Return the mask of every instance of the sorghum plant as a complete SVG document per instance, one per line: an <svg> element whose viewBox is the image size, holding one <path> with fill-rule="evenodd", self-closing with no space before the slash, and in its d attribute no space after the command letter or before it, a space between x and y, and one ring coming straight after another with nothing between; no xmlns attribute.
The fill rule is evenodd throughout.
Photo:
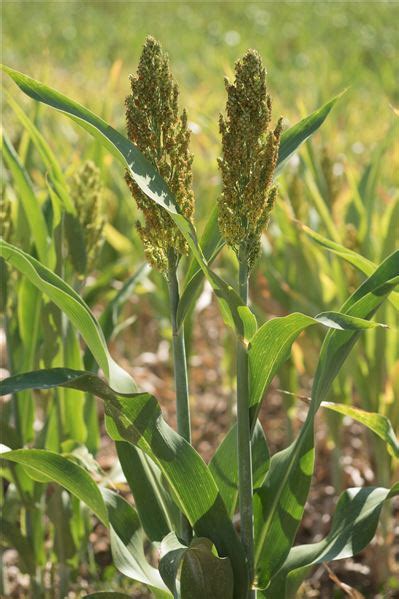
<svg viewBox="0 0 399 599"><path fill-rule="evenodd" d="M55 368L17 374L2 382L2 394L46 388L77 389L96 395L104 401L108 433L116 441L120 462L135 499L135 508L105 484L98 487L83 467L63 453L33 449L4 450L5 463L28 465L31 477L56 481L86 504L109 529L115 565L123 574L146 585L156 597L242 599L257 596L271 599L292 597L313 564L353 555L372 539L384 501L399 492L398 484L391 489L375 487L348 489L340 496L330 533L319 543L293 547L308 495L314 467L314 429L316 412L323 403L348 354L362 332L380 326L370 320L385 300L393 291L399 279L399 252L394 253L372 269L368 277L343 304L340 312L325 312L313 317L299 312L270 320L259 326L248 304L248 276L259 252L259 241L277 195L272 180L289 156L323 123L335 100L281 134L281 121L270 131L271 104L265 89L265 75L259 56L250 50L236 66L236 83L227 85L228 99L225 119L221 119L223 153L220 162L223 180L219 220L221 232L238 257L238 294L208 265L222 247L214 212L200 242L192 219L191 165L185 116L178 117L176 88L171 79L168 64L158 44L150 38L146 43L137 76L131 79L132 93L127 102L129 140L90 111L48 87L11 69L5 70L26 94L66 113L104 143L127 169L127 180L146 221L140 228L147 256L170 280L181 254L190 251L193 257L181 295L171 286L172 324L177 335L205 277L216 293L224 321L237 334L237 422L227 434L208 466L189 443L189 434L178 434L165 422L155 396L138 390L131 376L111 359L100 325L80 296L48 267L8 242L2 241L3 260L20 272L63 311L89 347L104 378L82 369ZM306 420L292 444L270 458L265 434L258 418L264 392L289 354L293 341L309 326L318 324L328 328L320 353ZM350 415L365 424L398 455L398 443L387 418L350 408ZM144 534L159 552L158 570L150 564L144 552ZM176 373L185 368L184 354L174 352ZM192 527L192 540L179 522L179 511ZM241 541L233 521L239 499ZM177 374L176 383L178 405L181 399ZM188 415L186 379L184 407Z"/></svg>
<svg viewBox="0 0 399 599"><path fill-rule="evenodd" d="M194 208L194 198L192 188L192 156L189 150L189 142L190 134L187 127L187 117L185 109L179 117L178 110L178 88L171 75L168 58L163 52L158 42L149 36L145 43L138 67L137 75L130 77L131 93L126 99L126 116L128 137L163 177L175 198L178 210L192 223ZM189 396L184 331L177 323L177 313L179 301L179 284L177 276L177 268L182 254L188 254L188 244L168 213L149 199L132 177L127 170L126 180L138 206L144 212L145 226L138 222L137 226L148 262L166 277L168 284L172 332L176 394L177 432L189 442L191 438L189 404ZM183 515L180 534L186 542L190 542L191 534L189 523Z"/></svg>
<svg viewBox="0 0 399 599"><path fill-rule="evenodd" d="M268 223L278 189L272 185L274 170L277 162L281 132L281 118L274 130L269 130L271 118L271 99L266 90L265 69L257 52L250 49L236 65L234 85L225 79L228 98L226 108L227 115L226 120L221 115L220 122L223 154L219 161L223 184L223 188L219 203L219 228L224 239L234 250L238 259L238 290L242 302L247 306L249 272L259 254L261 236ZM253 536L251 435L249 417L249 394L248 351L239 339L237 346L237 441L240 458L238 462L239 474L239 493L242 540L247 552L251 574L253 569Z"/></svg>

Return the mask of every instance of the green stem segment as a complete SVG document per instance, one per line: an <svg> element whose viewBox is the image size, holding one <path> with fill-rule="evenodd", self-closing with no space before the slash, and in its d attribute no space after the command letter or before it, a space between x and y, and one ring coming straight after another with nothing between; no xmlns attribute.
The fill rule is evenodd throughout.
<svg viewBox="0 0 399 599"><path fill-rule="evenodd" d="M239 491L239 506L241 526L241 539L246 550L251 584L254 576L254 542L252 497L253 493L252 466L251 435L249 413L249 370L247 349L239 339L237 346L237 437L238 459ZM246 251L241 249L238 257L239 261L239 293L243 302L247 305L248 301L248 284L249 272ZM255 591L250 590L247 596L251 599L255 597Z"/></svg>
<svg viewBox="0 0 399 599"><path fill-rule="evenodd" d="M177 261L171 251L169 259L168 284L171 316L174 371L176 394L176 404L177 432L189 443L191 443L191 431L189 401L187 367L184 334L184 329L182 325L179 329L177 322L177 313L179 302L179 286L177 276ZM192 537L192 532L190 524L184 514L181 514L181 527L180 534L183 541L188 545Z"/></svg>

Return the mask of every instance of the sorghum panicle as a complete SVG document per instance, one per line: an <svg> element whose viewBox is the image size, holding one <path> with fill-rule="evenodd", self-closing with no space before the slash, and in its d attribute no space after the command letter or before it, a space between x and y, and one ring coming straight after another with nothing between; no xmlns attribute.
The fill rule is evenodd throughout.
<svg viewBox="0 0 399 599"><path fill-rule="evenodd" d="M100 171L92 161L87 161L75 172L70 188L71 198L75 206L77 212L77 216L83 230L87 259L87 265L86 269L89 273L93 268L94 264L104 240L103 232L105 223L105 219L102 213L102 198L103 190L100 177Z"/></svg>
<svg viewBox="0 0 399 599"><path fill-rule="evenodd" d="M263 229L267 226L277 193L276 188L272 186L272 179L277 160L282 124L281 118L274 130L269 129L271 118L271 98L267 93L264 68L259 54L254 50L248 50L242 59L235 64L235 82L231 84L226 77L225 84L228 97L226 107L226 117L220 116L220 130L222 137L222 156L219 161L223 184L222 194L219 200L219 228L227 243L238 253L240 248L244 247L248 260L248 267L253 266L260 249L260 238Z"/></svg>
<svg viewBox="0 0 399 599"><path fill-rule="evenodd" d="M189 150L190 135L187 124L187 116L184 110L179 117L178 100L178 88L171 75L168 56L163 52L159 43L149 35L145 42L138 66L137 75L130 75L131 93L126 99L126 113L128 137L157 169L174 195L181 213L192 222L194 209L194 198L192 188L192 155ZM168 257L172 251L177 259L179 255L188 253L188 245L165 209L157 205L142 192L131 176L127 173L126 180L139 208L143 211L145 223L137 225L147 259L151 265L166 273L168 269Z"/></svg>

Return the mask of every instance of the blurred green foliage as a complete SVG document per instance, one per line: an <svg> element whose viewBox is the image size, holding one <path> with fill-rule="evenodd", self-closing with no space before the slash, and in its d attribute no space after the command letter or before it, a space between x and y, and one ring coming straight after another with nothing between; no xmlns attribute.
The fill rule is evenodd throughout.
<svg viewBox="0 0 399 599"><path fill-rule="evenodd" d="M397 85L399 4L392 2L269 2L264 3L224 2L207 3L151 2L112 2L71 0L67 2L9 2L3 4L3 59L5 63L47 83L88 105L96 112L103 111L117 127L124 128L122 102L128 91L127 75L135 70L141 47L147 33L157 37L170 55L174 74L181 87L181 104L187 106L190 121L194 123L193 148L196 187L204 192L204 178L210 193L218 180L216 157L220 151L217 127L218 115L224 104L223 75L232 76L234 61L250 46L261 53L268 71L268 83L274 99L274 115L283 114L291 123L298 119L303 108L307 113L349 85L351 90L337 117L323 129L325 138L333 141L336 153L345 152L357 160L368 161L374 142L382 139L391 125L393 116L388 104L397 105L399 91ZM63 137L68 126L57 120L57 129ZM45 114L45 123L53 123L56 116ZM64 146L63 150L68 156L70 148Z"/></svg>

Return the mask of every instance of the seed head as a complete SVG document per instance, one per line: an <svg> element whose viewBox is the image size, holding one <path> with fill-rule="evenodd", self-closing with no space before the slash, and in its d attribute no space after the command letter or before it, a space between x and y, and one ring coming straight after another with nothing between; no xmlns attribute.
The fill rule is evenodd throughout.
<svg viewBox="0 0 399 599"><path fill-rule="evenodd" d="M168 56L163 52L159 43L151 37L146 38L136 74L130 76L131 93L126 99L126 116L128 137L157 169L168 185L182 214L192 221L194 208L194 198L192 188L192 155L189 150L190 134L187 125L187 116L185 110L179 117L178 100L178 88L171 75ZM162 272L166 273L168 268L168 257L171 249L178 256L188 253L188 247L182 235L173 222L166 210L156 204L144 194L127 172L126 179L133 196L144 215L144 225L138 224L138 231L143 243L147 260Z"/></svg>
<svg viewBox="0 0 399 599"><path fill-rule="evenodd" d="M260 248L260 239L262 231L268 224L270 213L276 199L277 189L271 187L273 175L276 164L282 127L280 118L274 131L269 129L271 118L271 98L267 93L265 77L266 73L259 55L255 50L248 50L242 59L235 64L235 80L232 84L226 78L225 85L227 93L226 116L220 116L219 126L222 137L222 156L219 161L223 184L222 194L219 200L219 228L227 243L238 253L240 247L245 249L250 267L254 264Z"/></svg>
<svg viewBox="0 0 399 599"><path fill-rule="evenodd" d="M105 219L102 213L102 196L103 190L100 178L100 171L92 161L86 161L77 171L74 176L70 188L71 198L75 206L77 214L83 233L86 252L86 271L90 272L93 268L100 249L104 240L103 232L105 223Z"/></svg>

